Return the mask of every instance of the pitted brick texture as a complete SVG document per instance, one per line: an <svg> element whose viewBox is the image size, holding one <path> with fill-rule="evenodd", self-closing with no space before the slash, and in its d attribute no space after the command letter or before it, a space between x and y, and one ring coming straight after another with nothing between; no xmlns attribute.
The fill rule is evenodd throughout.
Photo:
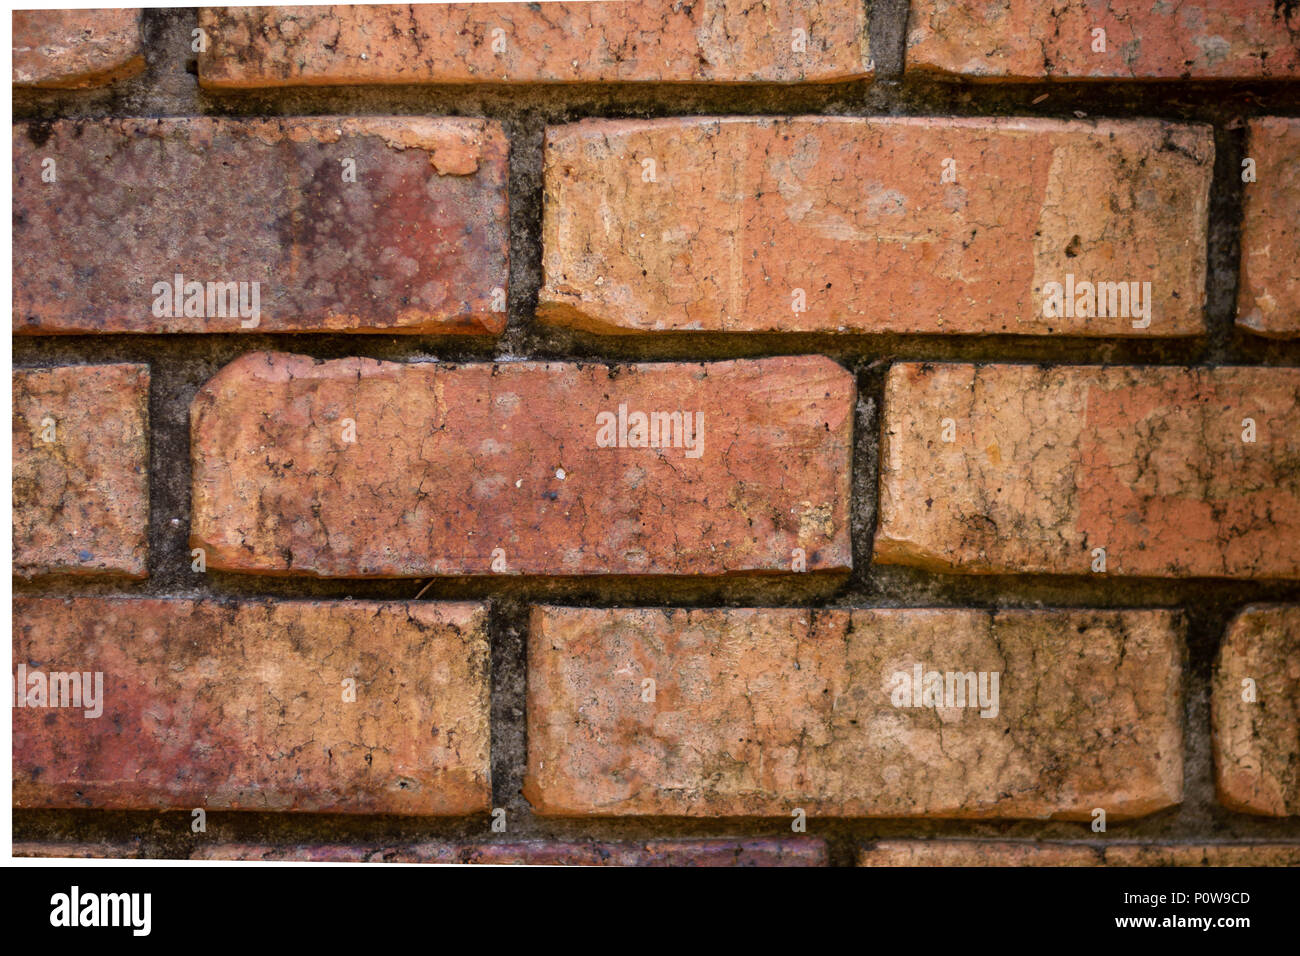
<svg viewBox="0 0 1300 956"><path fill-rule="evenodd" d="M866 28L866 11L860 0L729 0L705 3L657 3L650 0L587 3L399 5L235 8L201 9L199 19L213 43L199 58L200 79L206 87L225 88L354 84L648 82L829 82L868 77L872 71Z"/></svg>
<svg viewBox="0 0 1300 956"><path fill-rule="evenodd" d="M543 235L545 280L538 311L543 320L604 332L728 331L1072 334L1126 336L1194 335L1203 331L1207 207L1214 150L1210 128L1153 121L1062 121L1043 119L694 117L647 120L590 120L547 130ZM1113 284L1150 283L1147 318L1126 300L1093 312L1049 306L1045 291L1068 278Z"/></svg>
<svg viewBox="0 0 1300 956"><path fill-rule="evenodd" d="M486 608L476 604L274 601L230 604L174 599L22 597L14 599L14 662L32 672L102 672L102 716L88 719L83 708L26 707L13 709L14 806L50 808L258 810L451 815L487 812L489 800L489 682ZM355 701L344 700L346 680L355 681Z"/></svg>
<svg viewBox="0 0 1300 956"><path fill-rule="evenodd" d="M1300 815L1300 606L1255 606L1243 611L1231 624L1221 647L1213 687L1212 708L1214 751L1219 799L1224 805L1235 811L1275 816Z"/></svg>
<svg viewBox="0 0 1300 956"><path fill-rule="evenodd" d="M898 364L888 372L882 429L879 525L874 560L959 572L1094 574L1095 548L1105 549L1105 574L1169 577L1300 578L1300 368L1207 368L920 364ZM1247 418L1254 422L1255 442L1245 442Z"/></svg>
<svg viewBox="0 0 1300 956"><path fill-rule="evenodd" d="M808 571L851 567L848 509L855 381L849 372L827 358L802 357L714 363L611 366L546 363L452 365L348 359L326 362L280 353L252 353L227 366L199 392L192 407L193 545L206 549L209 568L356 577L507 573L560 575L637 574L713 575L758 571L792 571L800 548ZM616 422L607 437L626 445L643 438L634 415L681 412L682 429L658 421L661 447L602 447L602 413L617 419L626 411L627 428ZM350 419L356 442L345 440Z"/></svg>
<svg viewBox="0 0 1300 956"><path fill-rule="evenodd" d="M811 816L1088 818L1100 806L1112 819L1145 815L1179 802L1182 794L1182 652L1176 616L1173 612L739 609L729 610L538 608L534 609L529 627L528 766L524 794L539 815L789 816L799 808ZM1000 673L997 715L962 706L896 706L897 674L911 675L918 664L925 673L970 672Z"/></svg>
<svg viewBox="0 0 1300 956"><path fill-rule="evenodd" d="M1293 338L1300 335L1300 237L1300 118L1268 117L1250 121L1245 155L1255 161L1256 182L1244 184L1241 272L1237 324L1262 335Z"/></svg>
<svg viewBox="0 0 1300 956"><path fill-rule="evenodd" d="M141 363L14 370L12 442L13 454L13 565L15 573L27 577L48 574L116 574L139 578L147 576L149 501L148 474L149 446L148 414L149 368Z"/></svg>
<svg viewBox="0 0 1300 956"><path fill-rule="evenodd" d="M1182 0L1172 3L1143 0L1068 0L1048 4L1037 0L912 0L904 58L908 72L955 74L971 79L1008 81L1106 79L1165 80L1192 79L1292 79L1300 77L1300 10L1285 0ZM1104 50L1093 30L1105 30Z"/></svg>
<svg viewBox="0 0 1300 956"><path fill-rule="evenodd" d="M350 845L331 846L319 845L280 847L261 845L233 844L199 848L192 858L212 860L299 861L569 866L717 867L784 867L823 866L826 862L826 847L824 841L808 838L740 840L661 840L642 842L551 842L541 841L463 844L430 843L379 848Z"/></svg>
<svg viewBox="0 0 1300 956"><path fill-rule="evenodd" d="M64 121L14 125L14 331L21 333L94 332L386 331L412 333L499 332L504 326L507 277L506 142L499 124L488 120L391 117L236 120L204 118ZM244 283L246 312L207 291L207 283ZM203 283L202 295L159 295L156 283L174 284L178 273L185 283ZM56 182L42 181L45 159L55 160ZM251 310L253 283L258 283L258 313Z"/></svg>
<svg viewBox="0 0 1300 956"><path fill-rule="evenodd" d="M94 10L16 10L12 12L13 48L12 82L15 86L54 89L75 89L102 86L139 73L146 66L140 30L140 9Z"/></svg>
<svg viewBox="0 0 1300 956"><path fill-rule="evenodd" d="M1090 845L1052 842L935 839L931 840L887 840L860 849L857 865L872 867L907 866L1007 867L1112 866L1300 866L1300 844L1266 843L1179 844L1169 843Z"/></svg>

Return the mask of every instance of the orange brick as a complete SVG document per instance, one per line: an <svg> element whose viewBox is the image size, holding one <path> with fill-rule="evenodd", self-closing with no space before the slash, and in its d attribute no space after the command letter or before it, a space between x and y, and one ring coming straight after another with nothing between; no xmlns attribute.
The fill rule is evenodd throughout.
<svg viewBox="0 0 1300 956"><path fill-rule="evenodd" d="M1210 128L1151 121L1063 121L1044 119L691 117L649 120L591 120L547 129L543 234L545 279L537 314L546 321L607 333L666 331L988 333L1141 336L1195 335L1203 332L1207 207L1214 151ZM1067 282L1123 283L1093 309L1066 299Z"/></svg>
<svg viewBox="0 0 1300 956"><path fill-rule="evenodd" d="M240 120L202 117L185 119L60 120L51 124L19 123L14 127L14 290L15 333L100 332L383 331L413 333L499 332L504 328L507 275L507 145L500 125L487 120L390 117ZM54 161L55 182L44 181L49 159Z"/></svg>
<svg viewBox="0 0 1300 956"><path fill-rule="evenodd" d="M1300 368L1208 368L921 364L898 364L889 370L884 406L876 561L963 572L1087 574L1101 571L1095 549L1105 549L1105 574L1163 577L1300 578ZM1247 442L1246 418L1253 422L1255 442Z"/></svg>
<svg viewBox="0 0 1300 956"><path fill-rule="evenodd" d="M958 74L968 79L1009 81L1097 79L1133 79L1142 80L1300 78L1300 12L1278 0L1181 0L1177 3L1161 3L1150 0L1063 0L1050 4L1035 0L912 0L904 59L908 73Z"/></svg>
<svg viewBox="0 0 1300 956"><path fill-rule="evenodd" d="M12 14L13 42L12 83L19 87L74 89L102 86L139 73L145 66L140 29L140 9L104 9L100 10L14 10Z"/></svg>
<svg viewBox="0 0 1300 956"><path fill-rule="evenodd" d="M489 672L485 606L475 604L279 601L227 604L176 599L15 597L14 607L15 686L28 688L27 705L13 709L13 799L15 808L184 809L459 815L488 810L489 801ZM70 672L103 675L97 706L39 706L34 687ZM348 681L354 682L355 700L347 701Z"/></svg>
<svg viewBox="0 0 1300 956"><path fill-rule="evenodd" d="M973 817L1089 819L1099 807L1112 819L1144 815L1180 802L1182 790L1182 651L1176 614L1165 611L1060 611L717 609L597 609L538 607L532 612L528 653L528 769L523 793L539 815L789 816L800 808L810 816ZM983 707L961 706L968 685L946 677L951 671L983 681ZM899 696L919 667L921 692L941 674L943 697Z"/></svg>
<svg viewBox="0 0 1300 956"><path fill-rule="evenodd" d="M285 847L251 844L225 844L199 847L191 858L209 860L303 861L568 866L757 867L825 866L826 852L824 841L808 838L740 840L660 840L645 842L558 842L536 841L505 843L453 844L428 843L375 849L356 845L300 845Z"/></svg>
<svg viewBox="0 0 1300 956"><path fill-rule="evenodd" d="M1082 844L1051 842L934 839L881 841L859 850L858 865L871 867L988 866L995 867L1122 866L1300 866L1300 844L1269 843L1211 844Z"/></svg>
<svg viewBox="0 0 1300 956"><path fill-rule="evenodd" d="M815 356L715 363L614 366L540 363L452 366L435 363L397 364L357 358L323 362L281 353L251 353L230 364L200 390L192 406L193 500L192 545L206 549L208 567L244 571L362 577L497 573L563 575L624 574L714 575L752 571L843 570L851 567L849 491L855 385L851 373L828 359ZM681 426L649 416L678 412Z"/></svg>
<svg viewBox="0 0 1300 956"><path fill-rule="evenodd" d="M706 4L663 4L640 0L616 2L524 4L502 3L236 8L205 8L198 17L213 42L198 58L202 85L216 88L367 84L566 82L829 82L869 77L873 69L869 54L865 7L857 0L730 0Z"/></svg>
<svg viewBox="0 0 1300 956"><path fill-rule="evenodd" d="M1230 626L1221 647L1213 684L1212 709L1214 749L1219 799L1226 806L1236 811L1275 816L1300 815L1300 606L1253 606L1242 612Z"/></svg>
<svg viewBox="0 0 1300 956"><path fill-rule="evenodd" d="M1246 156L1254 160L1256 181L1245 185L1240 288L1237 323L1261 335L1292 338L1300 334L1300 242L1300 118L1267 117L1249 122Z"/></svg>
<svg viewBox="0 0 1300 956"><path fill-rule="evenodd" d="M148 418L149 367L140 363L14 370L13 375L13 565L15 573L27 577L51 573L90 574L111 573L137 578L147 577L149 499L148 478L149 441Z"/></svg>

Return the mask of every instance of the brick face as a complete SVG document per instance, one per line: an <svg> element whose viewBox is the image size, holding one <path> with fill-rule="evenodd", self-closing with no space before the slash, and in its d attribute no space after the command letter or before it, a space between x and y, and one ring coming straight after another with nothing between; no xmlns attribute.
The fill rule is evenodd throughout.
<svg viewBox="0 0 1300 956"><path fill-rule="evenodd" d="M1252 121L1248 126L1246 155L1255 161L1256 182L1245 184L1241 271L1237 324L1262 335L1293 338L1300 335L1300 272L1295 265L1300 258L1300 118L1268 117Z"/></svg>
<svg viewBox="0 0 1300 956"><path fill-rule="evenodd" d="M138 578L147 576L149 500L148 477L149 445L148 418L149 368L143 364L93 365L14 370L12 437L13 461L13 563L15 573L26 577L48 574L116 574Z"/></svg>
<svg viewBox="0 0 1300 956"><path fill-rule="evenodd" d="M1221 647L1213 685L1212 705L1213 739L1219 801L1234 811L1274 816L1300 815L1300 606L1250 606L1231 623Z"/></svg>
<svg viewBox="0 0 1300 956"><path fill-rule="evenodd" d="M848 506L854 382L850 372L821 357L697 364L614 366L537 363L453 366L345 360L324 363L280 353L257 353L231 363L201 390L192 407L193 507L192 545L206 549L209 568L338 576L421 576L435 574L719 574L747 571L790 571L800 548L808 571L850 568ZM654 437L635 414L682 412L682 430L660 423L659 447L625 447ZM346 442L348 420L354 424L355 442Z"/></svg>
<svg viewBox="0 0 1300 956"><path fill-rule="evenodd" d="M1165 611L988 612L936 610L749 610L595 609L539 607L531 615L528 657L528 772L523 793L540 815L790 816L795 809L826 816L1088 818L1098 806L1112 818L1140 816L1180 802L1182 791L1182 653L1176 617ZM997 715L985 717L952 694L941 707L913 706L895 694L918 666L925 673L986 672L984 702L991 701L992 673L1000 673Z"/></svg>
<svg viewBox="0 0 1300 956"><path fill-rule="evenodd" d="M793 838L782 840L662 840L643 842L596 842L588 843L536 841L470 844L448 844L430 843L379 848L351 845L277 847L261 845L225 844L197 849L192 858L214 860L304 861L567 866L715 867L780 867L823 866L826 862L826 844L819 839Z"/></svg>
<svg viewBox="0 0 1300 956"><path fill-rule="evenodd" d="M201 83L215 89L313 85L462 83L691 82L833 82L870 76L872 71L866 29L866 8L857 0L735 0L705 4L664 4L640 0L589 3L505 4L500 3L299 7L205 8L198 18L214 42L198 59Z"/></svg>
<svg viewBox="0 0 1300 956"><path fill-rule="evenodd" d="M19 333L308 331L499 332L504 326L504 290L507 284L505 139L496 122L472 119L326 117L295 119L114 119L14 125L14 241L17 248L40 249L41 255L16 256L14 264L14 331ZM208 292L207 284L234 282L247 308ZM44 159L54 159L57 181L43 181ZM345 181L345 160L355 162L356 182ZM155 284L175 286L182 275L181 289L166 293Z"/></svg>
<svg viewBox="0 0 1300 956"><path fill-rule="evenodd" d="M471 604L275 601L230 604L174 599L116 598L49 598L18 596L14 602L14 660L30 675L72 671L103 674L102 714L87 718L85 709L28 706L13 709L14 806L19 808L190 809L458 815L487 811L489 802L488 649L485 607ZM355 702L344 701L344 680L355 680Z"/></svg>
<svg viewBox="0 0 1300 956"><path fill-rule="evenodd" d="M1300 576L1300 368L1162 368L938 364L899 364L888 371L882 431L880 513L874 560L961 572L1087 574L1094 571L1094 548L1105 548L1105 574L1165 577L1296 578ZM1242 441L1247 417L1255 422L1255 442Z"/></svg>
<svg viewBox="0 0 1300 956"><path fill-rule="evenodd" d="M1033 0L912 0L904 59L908 72L951 74L982 80L1009 81L1087 79L1175 80L1182 79L1294 79L1300 76L1300 11L1276 0L1189 0L1168 4L1142 0L1070 0L1049 4ZM1103 46L1094 30L1105 30Z"/></svg>
<svg viewBox="0 0 1300 956"><path fill-rule="evenodd" d="M907 866L998 866L1002 867L1117 866L1300 866L1300 844L1243 843L1239 844L1178 844L1170 843L1090 845L1046 842L936 839L882 841L859 850L858 865L872 867Z"/></svg>
<svg viewBox="0 0 1300 956"><path fill-rule="evenodd" d="M1199 334L1203 328L1207 202L1214 150L1209 128L1147 121L1092 122L1020 119L802 117L786 119L728 117L586 121L547 130L543 235L545 278L538 315L546 321L604 332L731 331L978 333L1169 336ZM1122 303L1091 310L1049 304L1050 283L1066 284L1069 275L1081 282L1150 283L1148 318Z"/></svg>
<svg viewBox="0 0 1300 956"><path fill-rule="evenodd" d="M75 89L102 86L139 73L146 66L140 30L140 9L107 9L102 10L16 10L12 12L13 44L12 82L15 86L51 89Z"/></svg>

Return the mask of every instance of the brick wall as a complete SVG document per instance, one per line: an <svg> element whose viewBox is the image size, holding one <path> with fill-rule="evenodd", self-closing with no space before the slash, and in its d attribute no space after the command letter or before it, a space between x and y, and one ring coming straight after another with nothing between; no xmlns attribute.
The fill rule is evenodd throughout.
<svg viewBox="0 0 1300 956"><path fill-rule="evenodd" d="M1203 865L1300 863L1300 81L1300 10L1266 0L1178 4L1066 4L824 1L205 9L14 15L14 669L35 686L73 670L104 687L79 706L14 709L14 852L25 855L677 865Z"/></svg>

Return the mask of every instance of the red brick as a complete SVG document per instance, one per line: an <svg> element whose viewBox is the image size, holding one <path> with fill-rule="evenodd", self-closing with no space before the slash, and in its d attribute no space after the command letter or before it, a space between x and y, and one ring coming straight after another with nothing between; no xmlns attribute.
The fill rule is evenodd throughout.
<svg viewBox="0 0 1300 956"><path fill-rule="evenodd" d="M104 9L100 10L15 10L12 14L13 42L13 62L12 79L14 86L25 87L73 89L101 86L139 73L145 66L140 29L140 9Z"/></svg>
<svg viewBox="0 0 1300 956"><path fill-rule="evenodd" d="M958 572L1090 574L1094 569L1094 548L1105 548L1105 574L1162 577L1300 578L1300 368L1042 367L1025 365L897 364L888 373L883 416L879 518L874 560ZM1243 442L1247 417L1255 422L1256 442Z"/></svg>
<svg viewBox="0 0 1300 956"><path fill-rule="evenodd" d="M487 120L408 117L249 119L214 118L77 120L14 125L14 328L16 332L196 332L385 331L410 333L499 332L504 326L504 290L507 284L507 144L499 124ZM259 316L219 315L215 298L208 316L161 316L172 297L155 292L155 283L172 283L179 273L186 283L259 283ZM42 181L44 159L55 159L56 183ZM343 182L346 159L355 160L356 182Z"/></svg>
<svg viewBox="0 0 1300 956"><path fill-rule="evenodd" d="M1256 181L1245 185L1241 270L1237 324L1259 334L1280 337L1300 337L1300 219L1300 118L1267 117L1249 122L1246 156L1254 160Z"/></svg>
<svg viewBox="0 0 1300 956"><path fill-rule="evenodd" d="M795 549L804 549L807 571L850 568L849 491L854 376L831 360L813 356L713 363L613 366L542 363L457 365L385 363L362 358L319 362L304 356L250 353L230 364L200 390L192 406L193 502L192 545L206 549L209 569L362 577L505 573L554 575L641 574L717 575L738 571L791 571ZM680 411L704 420L692 447L598 447L600 414L615 415L622 404L632 414ZM355 443L344 441L348 419L355 423Z"/></svg>
<svg viewBox="0 0 1300 956"><path fill-rule="evenodd" d="M489 804L489 680L486 608L476 604L280 601L226 604L176 599L15 597L14 605L14 659L30 673L76 672L103 673L102 715L87 719L85 709L24 707L13 709L14 806L50 808L259 810L454 815L486 811ZM355 680L355 702L344 701L346 679Z"/></svg>
<svg viewBox="0 0 1300 956"><path fill-rule="evenodd" d="M1212 716L1217 785L1220 802L1235 811L1276 816L1300 815L1300 606L1252 606L1241 613L1230 626L1221 647L1213 684Z"/></svg>
<svg viewBox="0 0 1300 956"><path fill-rule="evenodd" d="M1051 842L934 839L882 841L860 850L857 865L873 867L900 866L994 866L999 867L1100 866L1300 866L1300 844L1269 843L1209 844L1086 844Z"/></svg>
<svg viewBox="0 0 1300 956"><path fill-rule="evenodd" d="M201 84L214 88L368 84L568 82L832 82L871 76L865 7L857 0L734 0L705 4L664 4L640 0L621 2L339 6L236 8L205 8L198 16L212 43L198 59ZM804 30L805 50L796 50L794 30Z"/></svg>
<svg viewBox="0 0 1300 956"><path fill-rule="evenodd" d="M1166 611L1058 611L717 609L713 610L538 608L532 612L528 653L528 769L523 792L539 815L790 816L798 808L810 816L975 817L1088 819L1099 806L1113 819L1144 815L1180 802L1182 789L1182 650L1176 614ZM926 672L986 672L999 674L998 714L983 718L977 708L895 706L896 674L910 675L916 665ZM656 682L649 702L644 680Z"/></svg>
<svg viewBox="0 0 1300 956"><path fill-rule="evenodd" d="M136 578L147 577L149 497L148 366L137 364L18 369L13 372L13 565L15 573L26 577L54 573L83 574L118 574Z"/></svg>
<svg viewBox="0 0 1300 956"><path fill-rule="evenodd" d="M644 842L557 842L535 841L504 843L452 844L427 843L375 849L357 845L303 845L288 847L251 844L224 844L198 847L191 858L209 860L305 861L567 866L742 867L826 866L826 847L822 840L808 838L721 840L660 840Z"/></svg>
<svg viewBox="0 0 1300 956"><path fill-rule="evenodd" d="M602 332L720 331L1192 335L1203 332L1207 206L1214 151L1210 128L1153 121L1069 121L1026 119L800 117L796 118L694 117L650 120L589 120L547 130L543 238L545 279L537 314L546 321ZM1045 289L1074 275L1079 281L1150 282L1150 322L1129 312L1101 318L1049 313ZM955 168L956 183L942 182L946 168ZM796 290L802 290L806 311L797 311Z"/></svg>
<svg viewBox="0 0 1300 956"><path fill-rule="evenodd" d="M1141 0L1063 0L1051 4L1035 0L912 0L905 55L907 72L957 74L973 80L1027 81L1061 79L1135 79L1139 80L1300 78L1300 12L1277 0L1181 0L1175 4ZM1105 30L1105 50L1094 50L1094 29Z"/></svg>
<svg viewBox="0 0 1300 956"><path fill-rule="evenodd" d="M140 858L144 855L138 839L128 842L108 841L92 842L88 841L70 842L48 841L13 841L11 855L16 858L79 859L131 859Z"/></svg>

